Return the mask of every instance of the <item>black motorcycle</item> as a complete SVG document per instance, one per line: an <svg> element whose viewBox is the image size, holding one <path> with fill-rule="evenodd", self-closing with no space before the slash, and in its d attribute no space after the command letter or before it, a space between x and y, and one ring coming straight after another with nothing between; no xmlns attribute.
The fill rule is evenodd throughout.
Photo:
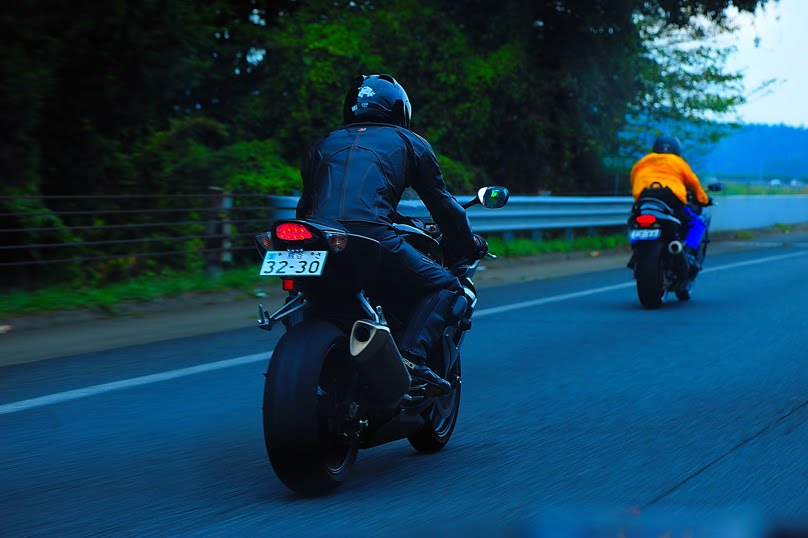
<svg viewBox="0 0 808 538"><path fill-rule="evenodd" d="M697 275L704 262L709 239L709 228L711 217L708 207L688 205L706 226L701 241L693 256L685 252L686 227L676 215L671 206L677 202L672 191L659 185L654 185L643 191L633 207L628 223L630 240L633 254L627 266L633 270L640 302L645 308L654 309L661 306L667 293L672 290L680 301L688 301ZM712 184L707 187L712 191L722 190L721 184Z"/></svg>
<svg viewBox="0 0 808 538"><path fill-rule="evenodd" d="M274 350L266 373L263 407L264 438L269 459L277 476L290 489L302 495L322 495L335 489L348 478L360 448L367 448L406 438L417 451L435 453L448 443L457 420L461 391L461 369L460 350L465 332L469 330L477 296L472 279L480 261L451 259L439 229L431 219L399 216L395 225L403 239L457 276L465 289L464 298L458 300L439 344L435 345L427 360L429 368L451 383L452 390L444 396L429 396L424 385L414 384L395 341L407 317L406 290L378 290L373 285L380 266L382 251L378 241L346 231L338 225L295 219L276 221L270 231L256 236L256 243L264 260L259 274L280 277L289 296L282 307L270 315L259 305L259 327L268 330L281 321L287 329ZM483 188L464 208L479 204L489 208L500 208L508 202L508 190L502 187Z"/></svg>

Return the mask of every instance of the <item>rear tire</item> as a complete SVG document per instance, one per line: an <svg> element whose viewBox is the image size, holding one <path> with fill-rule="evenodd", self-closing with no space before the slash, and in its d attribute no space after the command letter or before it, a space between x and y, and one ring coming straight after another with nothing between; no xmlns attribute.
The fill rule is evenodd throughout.
<svg viewBox="0 0 808 538"><path fill-rule="evenodd" d="M659 308L662 304L665 291L664 287L663 272L661 261L661 253L662 245L660 241L654 241L638 247L635 274L637 286L637 291L640 302L645 308L652 309Z"/></svg>
<svg viewBox="0 0 808 538"><path fill-rule="evenodd" d="M267 454L277 476L290 489L299 494L310 496L324 495L334 490L348 478L358 453L358 440L354 437L342 438L338 429L342 421L339 405L351 396L344 393L352 370L349 360L347 336L335 325L319 320L309 320L293 327L281 338L270 361L266 377L263 408L263 424Z"/></svg>
<svg viewBox="0 0 808 538"><path fill-rule="evenodd" d="M424 453L434 453L439 451L449 442L457 421L461 395L461 385L460 381L461 371L461 362L459 356L449 373L444 372L444 379L451 381L457 379L451 392L443 397L438 398L423 414L426 424L416 433L407 438L413 448Z"/></svg>

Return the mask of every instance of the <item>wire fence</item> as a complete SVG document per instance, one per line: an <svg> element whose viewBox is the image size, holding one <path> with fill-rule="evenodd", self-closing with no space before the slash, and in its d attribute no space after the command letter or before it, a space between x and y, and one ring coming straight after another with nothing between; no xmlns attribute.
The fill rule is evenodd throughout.
<svg viewBox="0 0 808 538"><path fill-rule="evenodd" d="M254 254L253 236L266 228L269 218L265 194L233 194L212 187L207 193L156 195L42 196L0 196L0 272L5 282L26 281L49 274L66 274L94 277L98 280L111 280L167 267L176 268L185 267L218 269L225 265L252 258Z"/></svg>
<svg viewBox="0 0 808 538"><path fill-rule="evenodd" d="M50 279L103 283L167 269L218 270L224 266L257 261L253 235L267 230L273 219L293 217L297 198L259 194L233 194L211 187L208 192L195 194L70 196L0 196L0 287L34 284ZM491 211L476 207L468 212L474 228L479 231L505 234L528 233L540 239L543 230L599 229L624 227L632 201L630 197L541 197L513 196L504 210ZM723 196L713 215L713 230L727 230L805 222L808 215L808 194L786 196ZM425 209L419 202L403 201L399 209L405 214L425 214Z"/></svg>

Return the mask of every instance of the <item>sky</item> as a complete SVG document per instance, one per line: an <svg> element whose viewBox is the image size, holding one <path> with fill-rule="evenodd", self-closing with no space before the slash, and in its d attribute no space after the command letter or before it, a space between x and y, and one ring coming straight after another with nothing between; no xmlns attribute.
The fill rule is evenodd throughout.
<svg viewBox="0 0 808 538"><path fill-rule="evenodd" d="M731 35L721 39L722 44L734 45L738 50L728 59L727 66L730 71L742 71L745 75L748 103L738 109L742 122L749 123L780 124L808 128L808 0L769 0L763 8L759 7L754 15L729 12L739 29ZM770 87L768 92L756 94L751 92L768 79L777 79L776 83Z"/></svg>

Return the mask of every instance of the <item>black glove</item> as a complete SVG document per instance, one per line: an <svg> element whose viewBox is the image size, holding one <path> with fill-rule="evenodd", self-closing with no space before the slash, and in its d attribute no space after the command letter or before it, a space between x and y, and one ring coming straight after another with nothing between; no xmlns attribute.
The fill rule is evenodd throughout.
<svg viewBox="0 0 808 538"><path fill-rule="evenodd" d="M474 259L480 259L484 257L487 253L489 249L488 244L484 238L477 234L473 234L473 238L475 246L474 256L473 254Z"/></svg>
<svg viewBox="0 0 808 538"><path fill-rule="evenodd" d="M708 196L708 204L707 202L706 206L713 206L714 204L714 200L713 198Z"/></svg>

